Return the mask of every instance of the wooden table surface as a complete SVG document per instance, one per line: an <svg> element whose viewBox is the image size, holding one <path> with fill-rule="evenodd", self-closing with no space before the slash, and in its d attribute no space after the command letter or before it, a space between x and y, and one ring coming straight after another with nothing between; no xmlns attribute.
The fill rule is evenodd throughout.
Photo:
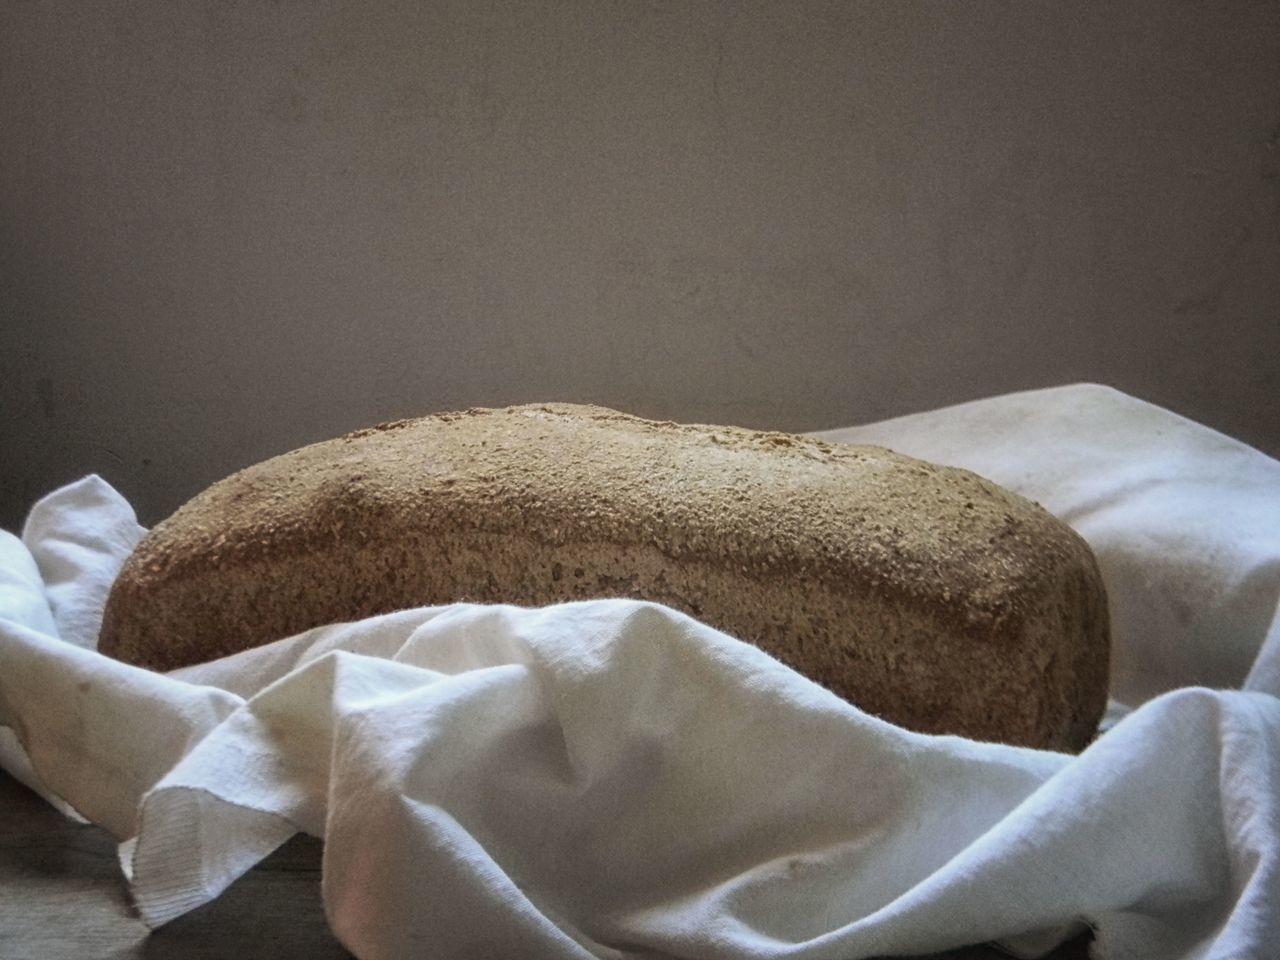
<svg viewBox="0 0 1280 960"><path fill-rule="evenodd" d="M325 920L320 893L321 842L299 835L230 887L220 898L152 933L134 916L117 859L115 840L98 827L71 822L8 775L0 771L0 960L97 960L101 958L276 960L331 960L352 957L332 935ZM945 954L946 960L1009 960L1006 954L987 947L974 947ZM1051 960L1086 960L1088 938L1079 938L1053 952Z"/></svg>

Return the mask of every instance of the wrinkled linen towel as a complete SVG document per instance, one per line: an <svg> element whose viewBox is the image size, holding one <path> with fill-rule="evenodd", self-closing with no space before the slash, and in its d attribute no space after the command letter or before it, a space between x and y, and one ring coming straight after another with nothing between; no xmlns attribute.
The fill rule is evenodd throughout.
<svg viewBox="0 0 1280 960"><path fill-rule="evenodd" d="M33 508L21 538L0 534L0 764L39 792L116 834L139 913L156 926L206 902L299 830L324 838L323 894L334 933L358 956L845 958L928 952L993 939L1020 956L1039 956L1088 923L1099 958L1264 958L1280 954L1280 630L1280 464L1219 434L1106 388L1081 386L1003 397L834 434L974 468L1058 511L1094 544L1117 618L1114 724L1080 757L907 732L864 714L753 648L661 605L610 600L528 609L463 605L417 609L312 631L222 660L162 675L113 662L93 650L106 591L141 531L126 500L93 475L52 493Z"/></svg>

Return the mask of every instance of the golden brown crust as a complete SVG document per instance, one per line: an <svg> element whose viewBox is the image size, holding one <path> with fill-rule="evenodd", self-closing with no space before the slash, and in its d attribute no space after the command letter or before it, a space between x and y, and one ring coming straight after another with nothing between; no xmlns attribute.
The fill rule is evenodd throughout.
<svg viewBox="0 0 1280 960"><path fill-rule="evenodd" d="M196 497L143 539L112 589L100 649L116 657L164 670L208 659L319 625L404 607L463 600L535 604L602 596L636 596L667 603L761 647L861 706L912 728L1074 750L1086 743L1104 706L1107 662L1106 602L1092 555L1081 539L1044 510L972 474L917 461L880 448L839 445L797 435L647 421L598 407L549 404L467 411L390 423L290 452L235 474Z"/></svg>

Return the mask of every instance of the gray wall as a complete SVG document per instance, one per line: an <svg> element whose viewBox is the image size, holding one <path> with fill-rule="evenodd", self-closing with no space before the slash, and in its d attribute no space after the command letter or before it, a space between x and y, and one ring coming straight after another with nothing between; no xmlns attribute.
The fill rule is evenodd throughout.
<svg viewBox="0 0 1280 960"><path fill-rule="evenodd" d="M92 470L119 486L151 524L210 482L252 461L368 423L443 409L538 399L593 401L651 416L804 430L852 424L1016 389L1087 380L1105 382L1203 421L1276 454L1280 448L1280 2L820 3L113 2L7 0L0 10L0 525L15 529L34 497Z"/></svg>

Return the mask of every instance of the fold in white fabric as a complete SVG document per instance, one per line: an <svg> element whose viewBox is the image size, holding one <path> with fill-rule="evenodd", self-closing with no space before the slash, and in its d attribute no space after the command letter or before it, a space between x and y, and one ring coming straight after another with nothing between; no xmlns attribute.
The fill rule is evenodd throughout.
<svg viewBox="0 0 1280 960"><path fill-rule="evenodd" d="M315 630L222 660L162 676L105 659L83 640L139 530L127 502L94 476L52 494L34 507L22 540L0 532L0 727L13 731L0 762L41 789L117 835L139 913L154 927L206 902L299 829L324 838L324 904L337 936L362 959L422 956L840 958L911 954L994 940L1022 956L1037 956L1089 923L1099 958L1270 958L1280 932L1280 689L1255 667L1248 691L1182 685L1131 701L1136 708L1079 757L906 732L865 714L749 646L661 605L608 600L535 609L463 605L417 609ZM1261 647L1266 631L1222 634L1260 619L1241 603L1264 604L1280 531L1267 513L1280 489L1280 465L1256 455L1252 505L1232 485L1241 468L1178 499L1178 476L1124 490L1157 489L1183 511L1108 511L1164 550L1173 535L1158 524L1202 510L1214 516L1179 541L1195 553L1195 534L1228 539L1232 522L1248 527L1246 572L1228 550L1199 557L1208 577L1253 585L1198 611L1177 645L1213 639L1242 683L1238 649ZM1131 406L1140 433L1152 408L1091 386L987 401L1047 409L1106 401L1115 431ZM1041 449L1023 467L1050 492L1064 459L1045 464ZM1194 443L1221 438L1192 424L1180 456L1195 462ZM1156 636L1145 632L1126 655L1161 658ZM1170 564L1185 574L1192 561L1152 555L1150 583ZM1112 603L1136 609L1160 591L1133 600L1122 578ZM1101 557L1116 542L1092 511ZM1011 426L987 439L1009 445Z"/></svg>

